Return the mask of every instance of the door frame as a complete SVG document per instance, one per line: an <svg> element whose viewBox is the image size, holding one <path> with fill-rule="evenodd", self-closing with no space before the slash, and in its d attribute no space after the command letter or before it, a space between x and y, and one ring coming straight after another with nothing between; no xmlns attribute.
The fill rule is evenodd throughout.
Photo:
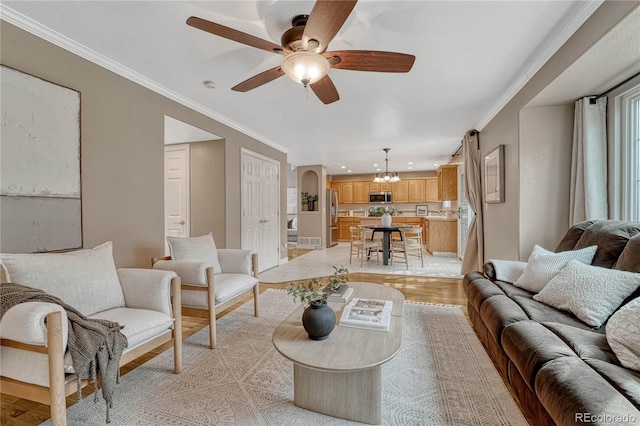
<svg viewBox="0 0 640 426"><path fill-rule="evenodd" d="M266 162L268 162L276 166L278 171L281 171L280 165L280 161L248 149L244 147L241 147L240 163L241 176L240 189L243 190L245 186L245 177L243 171L244 159L246 155L254 157ZM276 233L278 240L277 242L278 246L278 260L277 265L279 265L281 260L282 244L281 226L282 216L282 211L280 203L281 195L281 173L278 172L277 183L277 198L276 203L278 207L277 222L277 229ZM244 197L241 193L240 198L241 224L241 235L245 235L246 231L246 224L244 212L245 210ZM241 248L246 248L242 246L243 238L241 238Z"/></svg>

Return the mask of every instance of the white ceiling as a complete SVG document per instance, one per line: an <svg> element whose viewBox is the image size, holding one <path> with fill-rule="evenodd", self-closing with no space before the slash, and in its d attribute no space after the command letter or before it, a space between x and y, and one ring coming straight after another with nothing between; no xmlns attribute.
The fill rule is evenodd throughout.
<svg viewBox="0 0 640 426"><path fill-rule="evenodd" d="M229 89L253 75L278 65L282 57L208 34L184 24L192 14L279 44L280 35L289 27L292 16L311 12L313 1L5 1L0 4L2 18L284 151L293 165L325 164L329 174L375 172L374 162L384 167L384 147L390 147L389 159L390 171L406 171L411 160L414 170L433 170L435 163L447 163L467 129L481 129L602 2L596 1L360 1L327 50L362 49L395 51L416 55L415 65L409 74L394 74L331 70L330 75L340 94L340 101L326 105L285 76L244 94ZM206 79L215 82L215 89L206 89L203 83Z"/></svg>

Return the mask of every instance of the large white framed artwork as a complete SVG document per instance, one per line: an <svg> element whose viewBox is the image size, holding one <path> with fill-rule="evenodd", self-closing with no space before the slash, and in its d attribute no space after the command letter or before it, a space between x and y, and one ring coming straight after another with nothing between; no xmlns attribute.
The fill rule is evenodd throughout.
<svg viewBox="0 0 640 426"><path fill-rule="evenodd" d="M2 65L1 70L1 111L2 123L0 145L0 251L18 253L39 252L82 247L82 229L80 163L80 92L70 89Z"/></svg>

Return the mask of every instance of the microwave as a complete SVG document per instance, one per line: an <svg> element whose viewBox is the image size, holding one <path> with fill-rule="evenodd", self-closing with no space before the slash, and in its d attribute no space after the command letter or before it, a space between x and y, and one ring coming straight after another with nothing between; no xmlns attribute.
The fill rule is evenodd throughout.
<svg viewBox="0 0 640 426"><path fill-rule="evenodd" d="M372 204L388 204L392 203L392 193L390 192L370 192L369 197L369 203Z"/></svg>

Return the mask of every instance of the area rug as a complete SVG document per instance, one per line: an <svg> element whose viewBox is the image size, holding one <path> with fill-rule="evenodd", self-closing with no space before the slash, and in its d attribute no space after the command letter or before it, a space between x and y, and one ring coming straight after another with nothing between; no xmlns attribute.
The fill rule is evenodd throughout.
<svg viewBox="0 0 640 426"><path fill-rule="evenodd" d="M208 349L208 328L200 331L184 341L184 371L178 375L172 373L173 356L171 348L122 377L111 413L112 425L348 425L356 423L330 417L296 407L293 403L293 365L274 349L271 339L273 330L296 306L284 291L268 290L260 295L261 317L253 317L252 301L218 320L218 347L214 350ZM383 425L523 425L527 424L459 307L407 303L405 307L403 345L397 356L383 366ZM93 403L93 395L68 408L68 425L105 425L104 400Z"/></svg>
<svg viewBox="0 0 640 426"><path fill-rule="evenodd" d="M276 283L329 275L333 274L333 266L346 266L350 272L356 272L393 275L431 277L462 278L461 272L461 261L454 256L440 255L434 256L425 252L424 259L424 268L421 264L420 260L414 257L410 257L408 270L403 259L396 259L393 265L383 265L381 253L379 265L374 256L360 266L360 260L354 256L351 264L349 255L350 247L349 243L342 242L333 247L314 250L297 257L284 264L260 273L260 281L270 283Z"/></svg>

